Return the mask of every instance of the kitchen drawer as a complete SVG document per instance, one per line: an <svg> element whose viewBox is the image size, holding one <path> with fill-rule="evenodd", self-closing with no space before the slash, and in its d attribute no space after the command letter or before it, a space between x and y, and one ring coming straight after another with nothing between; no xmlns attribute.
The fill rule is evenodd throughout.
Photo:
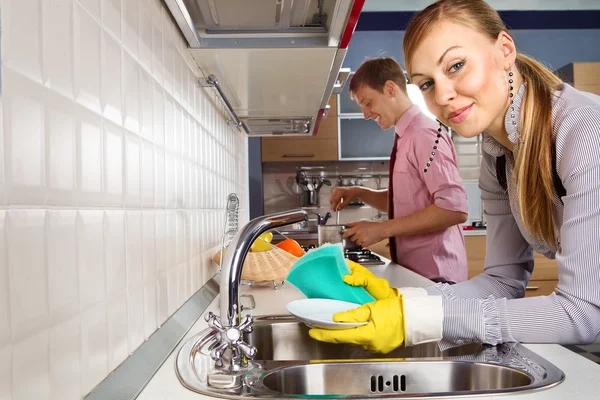
<svg viewBox="0 0 600 400"><path fill-rule="evenodd" d="M366 247L369 249L373 252L378 254L388 259L391 259L389 244L389 240L385 238L385 240L379 242L372 245Z"/></svg>
<svg viewBox="0 0 600 400"><path fill-rule="evenodd" d="M292 138L262 138L262 162L293 161L333 161L337 160L337 139Z"/></svg>
<svg viewBox="0 0 600 400"><path fill-rule="evenodd" d="M545 296L551 294L555 290L558 280L530 280L526 288L525 297Z"/></svg>
<svg viewBox="0 0 600 400"><path fill-rule="evenodd" d="M465 238L465 242L467 254L468 266L468 275L469 279L481 273L485 263L485 256L486 236L470 236ZM558 267L556 261L557 260L549 259L535 252L534 257L534 268L531 279L536 281L543 280L558 280Z"/></svg>
<svg viewBox="0 0 600 400"><path fill-rule="evenodd" d="M552 259L548 259L542 255L535 253L534 258L534 269L532 275L530 279L535 280L558 280L558 266L556 260Z"/></svg>
<svg viewBox="0 0 600 400"><path fill-rule="evenodd" d="M486 236L469 236L465 238L465 243L467 255L468 269L468 279L480 274L483 270L484 265L485 261L485 256Z"/></svg>
<svg viewBox="0 0 600 400"><path fill-rule="evenodd" d="M328 116L320 121L318 129L315 135L306 137L299 136L283 137L279 136L271 137L261 137L262 162L319 161L338 161L338 130L337 107L337 96L335 95L329 99L330 110Z"/></svg>

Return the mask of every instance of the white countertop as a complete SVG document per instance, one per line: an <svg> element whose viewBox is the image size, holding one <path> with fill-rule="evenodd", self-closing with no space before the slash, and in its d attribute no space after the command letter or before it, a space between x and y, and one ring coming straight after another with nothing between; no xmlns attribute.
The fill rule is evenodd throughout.
<svg viewBox="0 0 600 400"><path fill-rule="evenodd" d="M590 399L597 398L600 392L600 365L593 362L559 345L547 344L528 344L527 347L552 363L564 372L566 376L565 381L554 388L535 392L517 394L469 397L471 399L480 398L538 400ZM176 376L175 369L175 359L181 345L189 338L208 326L201 317L190 330L182 341L167 359L149 383L137 398L139 400L190 400L207 399L212 397L198 394L183 387ZM274 291L271 287L244 287L243 292L253 294L257 308L250 313L254 315L277 314L288 314L285 307L288 302L305 297L299 291L290 285L285 285ZM375 274L386 278L395 286L427 287L433 284L429 280L395 264L385 266L369 267ZM212 311L218 314L218 295L205 312ZM452 396L452 400L464 397Z"/></svg>
<svg viewBox="0 0 600 400"><path fill-rule="evenodd" d="M467 237L468 236L485 236L487 232L486 233L486 229L474 229L472 230L463 230L463 236Z"/></svg>

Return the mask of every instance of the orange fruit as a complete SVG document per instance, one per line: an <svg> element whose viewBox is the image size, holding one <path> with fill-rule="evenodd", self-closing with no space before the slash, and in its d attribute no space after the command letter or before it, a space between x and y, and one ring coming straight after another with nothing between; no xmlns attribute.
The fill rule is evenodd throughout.
<svg viewBox="0 0 600 400"><path fill-rule="evenodd" d="M302 257L305 253L304 251L298 243L298 242L292 239L287 238L277 244L277 247L297 257Z"/></svg>

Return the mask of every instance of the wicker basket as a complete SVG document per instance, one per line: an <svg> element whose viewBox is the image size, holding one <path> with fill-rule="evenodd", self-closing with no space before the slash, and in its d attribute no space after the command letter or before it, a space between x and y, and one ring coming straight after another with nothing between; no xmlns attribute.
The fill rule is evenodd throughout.
<svg viewBox="0 0 600 400"><path fill-rule="evenodd" d="M245 259L242 271L242 279L258 283L261 282L280 282L284 281L292 267L299 258L277 247L273 247L271 250L256 252L249 251ZM217 252L212 259L219 265L219 260L220 252Z"/></svg>

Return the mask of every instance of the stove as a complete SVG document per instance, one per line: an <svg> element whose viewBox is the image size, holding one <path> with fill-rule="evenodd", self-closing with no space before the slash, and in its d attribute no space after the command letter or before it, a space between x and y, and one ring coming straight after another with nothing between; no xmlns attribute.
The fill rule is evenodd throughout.
<svg viewBox="0 0 600 400"><path fill-rule="evenodd" d="M360 248L351 250L347 249L344 249L344 257L348 259L358 263L364 266L369 266L384 265L385 263L380 257L373 253L368 249ZM310 245L308 246L301 246L305 252L316 247L315 245Z"/></svg>
<svg viewBox="0 0 600 400"><path fill-rule="evenodd" d="M362 249L352 250L344 249L344 257L350 260L358 263L364 266L369 266L384 265L385 263L380 257L373 253L368 249L360 248Z"/></svg>

